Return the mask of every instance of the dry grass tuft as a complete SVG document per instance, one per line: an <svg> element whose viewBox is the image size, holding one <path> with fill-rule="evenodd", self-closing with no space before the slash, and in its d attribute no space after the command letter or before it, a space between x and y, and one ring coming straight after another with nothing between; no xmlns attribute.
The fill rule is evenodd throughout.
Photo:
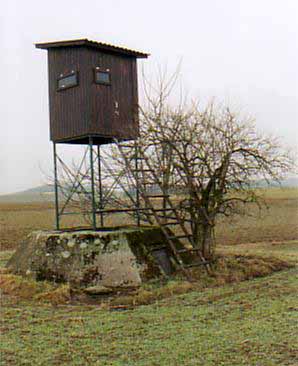
<svg viewBox="0 0 298 366"><path fill-rule="evenodd" d="M53 290L47 292L43 292L39 294L35 297L35 299L42 302L47 302L56 305L69 303L71 299L71 292L70 288L68 284L65 284Z"/></svg>
<svg viewBox="0 0 298 366"><path fill-rule="evenodd" d="M5 295L12 296L21 300L32 300L36 301L47 302L55 305L67 303L70 299L70 289L68 285L61 285L58 287L51 284L47 282L41 281L37 281L19 276L11 274L1 274L0 279L0 288Z"/></svg>
<svg viewBox="0 0 298 366"><path fill-rule="evenodd" d="M156 301L176 295L183 294L191 291L195 289L194 284L186 281L169 281L165 286L158 288L146 288L146 286L143 288L141 287L136 294L132 295L123 296L119 296L111 300L110 303L111 307L122 305L126 306L131 307L150 304Z"/></svg>
<svg viewBox="0 0 298 366"><path fill-rule="evenodd" d="M247 256L243 255L230 255L223 257L219 257L213 271L213 276L217 279L224 283L237 282L254 278L258 277L262 277L270 274L274 272L279 271L290 268L291 268L295 265L275 257L265 257L250 255Z"/></svg>
<svg viewBox="0 0 298 366"><path fill-rule="evenodd" d="M184 280L177 275L175 279L160 287L154 287L149 285L145 285L139 289L136 294L121 296L112 299L110 302L111 307L122 306L131 307L150 304L156 301L171 297L174 295L184 294L191 291L200 291L205 288L221 286L228 283L244 281L258 277L263 277L271 274L274 272L294 267L294 264L272 257L262 258L264 257L237 255L230 255L223 257L219 257L214 265L211 276L207 274L205 270L201 268L192 270L192 274L193 282L189 282Z"/></svg>
<svg viewBox="0 0 298 366"><path fill-rule="evenodd" d="M192 270L192 274L193 282L187 282L179 272L172 279L165 283L157 280L151 283L144 284L137 290L132 293L123 295L115 294L108 298L98 298L97 304L103 303L107 307L125 307L129 308L153 303L157 301L186 293L192 291L201 291L205 288L216 287L229 283L238 282L268 275L274 272L293 267L293 263L282 260L275 257L261 257L250 255L234 255L219 256L213 268L212 275L207 275L206 271L202 268L197 268ZM10 274L2 274L0 277L0 289L2 289L3 293L14 297L20 300L31 300L55 305L66 304L73 300L71 288L67 284L59 285L51 284L47 282L37 281ZM90 298L85 296L85 298L79 296L75 303L90 303Z"/></svg>
<svg viewBox="0 0 298 366"><path fill-rule="evenodd" d="M26 300L34 298L35 295L45 290L47 291L51 286L51 285L47 283L37 282L31 279L27 279L22 277L11 274L2 274L0 277L0 287L4 294L17 297Z"/></svg>

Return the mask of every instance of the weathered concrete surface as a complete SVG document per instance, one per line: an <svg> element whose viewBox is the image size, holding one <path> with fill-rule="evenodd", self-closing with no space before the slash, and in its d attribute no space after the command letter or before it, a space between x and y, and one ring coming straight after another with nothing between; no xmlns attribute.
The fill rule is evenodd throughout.
<svg viewBox="0 0 298 366"><path fill-rule="evenodd" d="M36 231L31 233L19 247L7 264L7 268L14 273L29 276L34 278L60 282L69 282L71 286L83 288L92 287L104 288L119 287L134 287L149 279L159 276L166 272L172 271L173 267L169 250L164 248L165 241L162 233L159 228L153 227L129 227L103 231ZM162 253L163 271L158 261L161 256L157 253Z"/></svg>

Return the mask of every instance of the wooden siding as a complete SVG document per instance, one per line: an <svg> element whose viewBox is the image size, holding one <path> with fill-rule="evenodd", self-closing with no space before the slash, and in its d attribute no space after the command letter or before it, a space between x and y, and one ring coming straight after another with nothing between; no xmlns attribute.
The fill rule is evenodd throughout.
<svg viewBox="0 0 298 366"><path fill-rule="evenodd" d="M90 89L88 85L88 67L85 53L83 48L54 49L49 50L48 55L49 79L50 122L50 134L53 141L70 138L87 134L89 129L90 119ZM57 80L60 74L69 74L73 70L78 73L79 85L62 91L57 91Z"/></svg>
<svg viewBox="0 0 298 366"><path fill-rule="evenodd" d="M95 84L93 79L91 87L92 119L92 128L91 132L96 134L100 133L107 136L122 138L132 138L136 137L136 123L133 111L136 103L133 84L134 80L132 73L133 71L132 65L136 63L136 58L100 53L93 50L89 50L92 69L99 66L101 70L110 70L111 81L110 85Z"/></svg>
<svg viewBox="0 0 298 366"><path fill-rule="evenodd" d="M110 142L113 137L124 139L136 138L138 131L137 108L137 78L136 57L112 54L85 47L66 47L48 49L49 85L50 113L50 130L51 140L58 142L83 143L88 143L88 136L93 136L96 144ZM72 70L78 73L79 85L62 91L57 91L57 78L62 74L69 74ZM94 70L96 66L104 70L109 68L111 77L111 85L102 85L94 83Z"/></svg>

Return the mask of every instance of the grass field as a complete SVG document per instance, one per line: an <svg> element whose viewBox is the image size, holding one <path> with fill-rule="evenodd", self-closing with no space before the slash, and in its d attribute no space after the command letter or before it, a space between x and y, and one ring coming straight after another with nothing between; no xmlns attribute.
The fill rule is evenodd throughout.
<svg viewBox="0 0 298 366"><path fill-rule="evenodd" d="M199 291L173 296L150 305L137 307L133 310L123 311L113 311L90 305L70 306L54 306L32 303L4 297L2 307L1 365L148 365L180 365L225 366L239 365L262 366L298 364L298 335L297 330L298 318L297 297L298 275L297 268L292 268L266 277ZM298 258L298 247L297 243L291 247L291 257ZM275 255L283 253L282 243Z"/></svg>
<svg viewBox="0 0 298 366"><path fill-rule="evenodd" d="M230 283L220 282L220 275L215 282L202 280L180 292L175 281L169 296L159 296L147 306L137 306L132 309L85 304L54 305L22 298L12 292L8 295L4 293L1 300L1 352L0 365L80 365L166 366L170 365L235 366L241 365L252 366L298 366L298 360L298 219L298 190L284 190L272 189L263 193L270 208L259 216L238 219L235 223L221 222L217 231L218 253L227 257L244 258L252 277L259 277L244 281L251 276L230 276ZM0 235L2 247L13 249L22 236L33 229L50 228L53 220L53 209L47 204L0 205L1 230ZM291 263L292 267L274 272L273 264L279 260ZM0 264L4 265L12 251L3 251L0 256ZM261 271L262 258L267 261L266 271ZM268 270L272 267L272 273L264 277Z"/></svg>
<svg viewBox="0 0 298 366"><path fill-rule="evenodd" d="M268 208L264 208L261 212L255 207L251 207L248 211L250 216L242 217L238 218L232 222L228 220L220 220L216 233L217 242L220 244L237 244L250 242L269 241L292 240L298 238L298 188L273 188L261 191ZM0 203L0 247L3 249L13 249L21 239L32 230L47 229L52 229L54 225L54 208L52 203L5 203ZM128 222L126 215L110 215L106 221L107 225L112 224L116 224L120 225ZM85 224L76 214L75 216L68 216L63 221L63 225L68 227Z"/></svg>

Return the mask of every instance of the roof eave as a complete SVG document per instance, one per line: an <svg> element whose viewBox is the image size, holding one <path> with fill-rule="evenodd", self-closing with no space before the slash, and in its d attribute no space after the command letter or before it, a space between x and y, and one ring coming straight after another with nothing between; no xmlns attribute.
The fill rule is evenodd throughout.
<svg viewBox="0 0 298 366"><path fill-rule="evenodd" d="M131 56L138 58L147 58L150 54L145 53L132 50L120 47L99 42L93 41L86 39L78 39L76 40L62 41L42 43L36 43L34 47L41 49L45 49L47 50L52 48L71 47L76 47L83 46L100 49L105 51Z"/></svg>

